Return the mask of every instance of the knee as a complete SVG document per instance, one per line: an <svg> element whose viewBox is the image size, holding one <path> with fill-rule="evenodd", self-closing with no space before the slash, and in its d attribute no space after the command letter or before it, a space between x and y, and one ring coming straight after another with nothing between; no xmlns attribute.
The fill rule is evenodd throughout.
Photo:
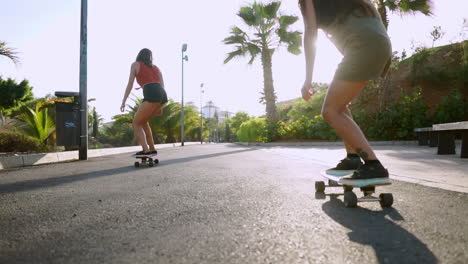
<svg viewBox="0 0 468 264"><path fill-rule="evenodd" d="M330 107L323 107L321 113L322 117L323 115L324 120L328 122L329 123L333 120L337 113L337 111L336 111Z"/></svg>
<svg viewBox="0 0 468 264"><path fill-rule="evenodd" d="M139 124L141 123L136 120L133 120L132 125L134 129L142 127L142 124Z"/></svg>

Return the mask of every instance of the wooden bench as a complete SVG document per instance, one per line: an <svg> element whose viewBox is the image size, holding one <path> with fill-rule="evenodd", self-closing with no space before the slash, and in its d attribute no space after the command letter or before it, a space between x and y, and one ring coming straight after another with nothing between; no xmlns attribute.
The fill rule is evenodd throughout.
<svg viewBox="0 0 468 264"><path fill-rule="evenodd" d="M468 158L468 121L462 121L464 122L459 122L440 124L434 124L432 127L432 131L436 132L438 136L438 150L437 154L442 154L440 155L449 154L456 154L455 149L455 136L457 133L461 134L462 141L461 154L461 158Z"/></svg>
<svg viewBox="0 0 468 264"><path fill-rule="evenodd" d="M437 147L438 143L438 138L437 133L433 131L432 127L426 127L422 128L415 128L414 130L416 133L418 137L418 145L420 146L424 146Z"/></svg>

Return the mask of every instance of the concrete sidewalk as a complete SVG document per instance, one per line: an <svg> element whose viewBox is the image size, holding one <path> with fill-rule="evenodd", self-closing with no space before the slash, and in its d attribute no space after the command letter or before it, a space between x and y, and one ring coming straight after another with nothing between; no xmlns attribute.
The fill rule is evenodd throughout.
<svg viewBox="0 0 468 264"><path fill-rule="evenodd" d="M404 145L371 143L378 157L389 171L392 179L409 182L455 191L468 193L468 159L464 159L460 158L461 143L457 142L456 155L437 155L437 148L432 148L425 146L418 146L415 144L404 143ZM346 153L341 142L341 146L334 144L328 145L324 144L313 146L277 146L271 145L265 149L265 151L274 152L291 157L292 156L299 159L305 159L329 167L335 166L339 160L344 157Z"/></svg>
<svg viewBox="0 0 468 264"><path fill-rule="evenodd" d="M64 152L40 153L6 156L0 156L0 170L5 169L29 166L45 164L78 160L78 151L68 151ZM88 158L110 155L125 153L137 152L141 150L141 146L132 146L128 147L114 148L92 149L88 149ZM180 143L172 143L170 144L160 144L156 145L156 149L175 147L180 146ZM185 142L185 145L191 145L200 144L199 142Z"/></svg>

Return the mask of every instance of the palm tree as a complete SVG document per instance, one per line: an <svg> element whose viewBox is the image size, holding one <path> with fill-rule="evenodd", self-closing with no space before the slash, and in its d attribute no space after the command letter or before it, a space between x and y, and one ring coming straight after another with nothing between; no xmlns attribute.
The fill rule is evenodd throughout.
<svg viewBox="0 0 468 264"><path fill-rule="evenodd" d="M235 45L235 50L229 53L227 57L224 61L225 64L236 57L250 56L249 64L252 64L257 56L260 55L263 68L264 87L263 92L266 105L266 113L269 120L277 120L276 105L276 98L273 85L272 66L272 57L276 49L282 45L286 45L289 52L297 55L301 53L301 43L302 33L298 31L289 31L289 27L298 20L297 16L280 15L279 10L281 3L280 1L275 1L268 4L264 4L255 2L252 5L241 7L238 15L248 27L252 31L250 35L239 27L233 26L231 30L231 35L222 41L227 45Z"/></svg>
<svg viewBox="0 0 468 264"><path fill-rule="evenodd" d="M425 15L431 15L432 11L431 0L402 0L398 1L392 0L374 0L385 27L387 30L389 23L388 14L388 10L393 12L397 12L401 14L413 14L417 12L421 12Z"/></svg>
<svg viewBox="0 0 468 264"><path fill-rule="evenodd" d="M96 108L94 106L88 115L88 124L89 128L92 128L92 137L96 139L98 135L99 131L99 127L103 122L104 119L102 118L100 114L97 113Z"/></svg>
<svg viewBox="0 0 468 264"><path fill-rule="evenodd" d="M20 125L20 129L26 134L39 140L39 142L46 146L47 141L55 130L55 124L52 118L49 114L49 110L47 107L43 107L39 102L34 110L28 107L25 110L25 111L17 118L25 123Z"/></svg>
<svg viewBox="0 0 468 264"><path fill-rule="evenodd" d="M7 43L5 42L0 41L0 54L1 56L5 56L10 59L16 64L19 62L19 57L18 59L17 53L13 48L7 47Z"/></svg>

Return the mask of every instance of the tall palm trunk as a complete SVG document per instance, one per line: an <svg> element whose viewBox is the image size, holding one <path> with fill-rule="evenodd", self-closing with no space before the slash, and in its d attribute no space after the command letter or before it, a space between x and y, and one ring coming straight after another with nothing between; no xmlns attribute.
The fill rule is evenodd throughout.
<svg viewBox="0 0 468 264"><path fill-rule="evenodd" d="M385 27L385 29L389 29L388 28L389 21L387 12L386 7L384 3L384 0L379 0L378 4L378 8L377 8L380 15L383 23Z"/></svg>
<svg viewBox="0 0 468 264"><path fill-rule="evenodd" d="M270 49L265 45L263 45L262 52L262 59L261 57L263 69L264 87L264 94L266 105L266 116L268 120L277 121L276 101L276 97L275 95L272 74L272 55Z"/></svg>

